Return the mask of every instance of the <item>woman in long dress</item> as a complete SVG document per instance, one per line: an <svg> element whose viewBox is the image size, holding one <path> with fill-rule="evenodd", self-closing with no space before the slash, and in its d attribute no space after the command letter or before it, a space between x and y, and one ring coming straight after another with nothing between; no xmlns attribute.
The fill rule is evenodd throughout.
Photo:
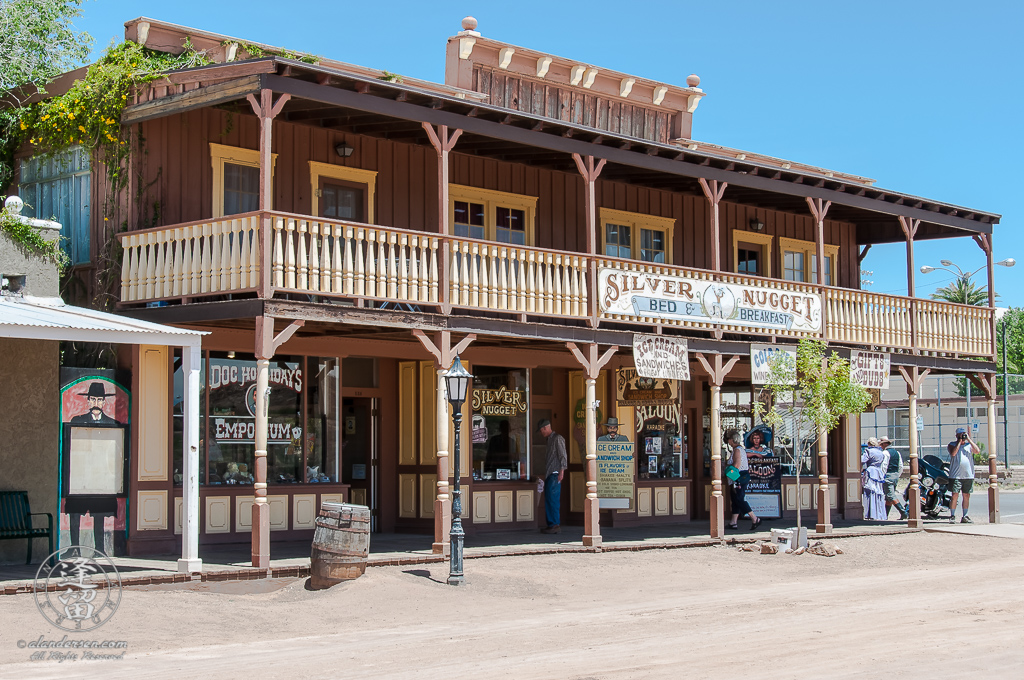
<svg viewBox="0 0 1024 680"><path fill-rule="evenodd" d="M739 472L739 477L733 484L731 488L732 500L732 513L731 523L726 526L730 529L737 530L739 517L746 515L752 520L751 531L756 530L762 521L752 510L745 498L745 494L750 478L747 452L743 445L743 438L738 431L732 430L729 435L727 441L732 450L731 464L736 467ZM753 452L749 455L756 457L763 457L763 454Z"/></svg>
<svg viewBox="0 0 1024 680"><path fill-rule="evenodd" d="M864 519L884 521L887 517L884 487L885 471L888 465L889 454L879 446L879 442L874 438L869 438L863 451L861 459L862 467L862 498Z"/></svg>

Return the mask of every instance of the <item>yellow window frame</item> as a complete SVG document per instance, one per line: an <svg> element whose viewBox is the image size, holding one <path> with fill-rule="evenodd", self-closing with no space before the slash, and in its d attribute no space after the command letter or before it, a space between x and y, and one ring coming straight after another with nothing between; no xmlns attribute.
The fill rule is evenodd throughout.
<svg viewBox="0 0 1024 680"><path fill-rule="evenodd" d="M314 161L309 161L311 182L312 216L319 216L319 182L322 177L366 185L367 189L367 219L369 224L375 224L375 186L378 172L374 171Z"/></svg>
<svg viewBox="0 0 1024 680"><path fill-rule="evenodd" d="M458 201L480 204L484 205L485 223L484 222L485 240L496 242L497 227L496 208L508 208L523 211L525 216L525 245L531 246L535 245L534 228L538 198L536 197L449 183L449 225L454 229L455 219L454 203Z"/></svg>
<svg viewBox="0 0 1024 680"><path fill-rule="evenodd" d="M213 170L213 198L212 205L214 218L224 217L224 165L228 162L240 165L259 168L259 151L255 150L218 144L210 142L211 161ZM274 170L278 154L271 154L272 164L271 172L273 177ZM273 209L273 195L271 195L271 204L267 209Z"/></svg>
<svg viewBox="0 0 1024 680"><path fill-rule="evenodd" d="M659 231L663 233L665 248L665 264L671 264L673 259L673 235L676 222L675 218L663 217L606 208L599 208L600 254L604 255L605 247L606 224L612 224L631 227L631 248L632 260L640 261L641 245L641 229Z"/></svg>
<svg viewBox="0 0 1024 680"><path fill-rule="evenodd" d="M734 230L732 242L733 262L733 271L738 274L738 252L740 243L747 243L762 247L764 271L757 276L771 277L773 257L772 249L774 237L770 234L765 234L757 232L740 230Z"/></svg>
<svg viewBox="0 0 1024 680"><path fill-rule="evenodd" d="M785 252L800 252L804 254L804 282L814 284L818 282L812 278L812 260L816 260L817 256L816 244L811 241L805 241L783 237L779 237L780 265L780 277L785 278ZM830 259L830 269L832 276L832 281L825 284L833 287L837 286L838 272L838 263L839 245L824 244L824 252L826 259Z"/></svg>

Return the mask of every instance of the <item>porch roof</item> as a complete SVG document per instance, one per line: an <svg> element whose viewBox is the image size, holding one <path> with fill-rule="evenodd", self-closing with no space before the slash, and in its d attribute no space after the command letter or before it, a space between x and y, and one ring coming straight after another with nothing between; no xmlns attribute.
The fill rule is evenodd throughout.
<svg viewBox="0 0 1024 680"><path fill-rule="evenodd" d="M282 109L280 120L429 146L422 123L460 128L465 132L452 151L577 173L571 154L591 155L609 161L601 178L702 196L698 178L730 183L723 200L807 215L806 197L833 201L827 219L854 223L859 245L905 241L897 216L922 220L915 240L991 233L1001 216L877 187L864 178L683 139L664 144L517 110L483 103L469 94L429 89L418 83L389 82L367 73L277 57L240 61L170 73L168 91L126 109L122 120L127 124L240 100L248 114L246 95L264 89L293 96Z"/></svg>
<svg viewBox="0 0 1024 680"><path fill-rule="evenodd" d="M206 332L174 327L66 304L58 298L18 297L0 296L0 337L45 340L132 344L147 344L173 346L198 346Z"/></svg>

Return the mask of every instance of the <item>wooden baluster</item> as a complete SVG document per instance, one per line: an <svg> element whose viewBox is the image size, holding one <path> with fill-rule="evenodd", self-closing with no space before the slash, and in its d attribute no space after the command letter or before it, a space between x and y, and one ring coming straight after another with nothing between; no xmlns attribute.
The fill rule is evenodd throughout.
<svg viewBox="0 0 1024 680"><path fill-rule="evenodd" d="M201 249L200 272L200 293L205 294L211 292L211 276L213 261L212 252L213 248L212 235L213 225L207 222L201 225Z"/></svg>
<svg viewBox="0 0 1024 680"><path fill-rule="evenodd" d="M331 236L334 226L326 223L319 224L320 234L320 291L326 293L338 291L332 291L332 283L334 275L334 268L339 264L332 257L331 240Z"/></svg>
<svg viewBox="0 0 1024 680"><path fill-rule="evenodd" d="M262 228L261 223L261 218L257 216L252 216L248 218L248 224L245 234L244 242L248 253L248 282L245 287L252 289L257 288L260 275L261 275L262 264L259 260L259 251L260 233Z"/></svg>
<svg viewBox="0 0 1024 680"><path fill-rule="evenodd" d="M218 220L213 222L209 225L210 229L210 237L207 242L209 246L210 250L209 292L217 292L222 290L221 283L222 252L221 243L221 234L223 222Z"/></svg>
<svg viewBox="0 0 1024 680"><path fill-rule="evenodd" d="M463 306L468 306L470 299L470 270L471 264L469 260L469 244L463 241L460 245L461 252L459 257L460 263L460 293L459 298Z"/></svg>
<svg viewBox="0 0 1024 680"><path fill-rule="evenodd" d="M411 301L421 301L420 294L419 268L420 254L420 241L419 237L415 235L412 235L407 238L409 246L408 261L408 298ZM404 252L404 242L403 244L403 254Z"/></svg>
<svg viewBox="0 0 1024 680"><path fill-rule="evenodd" d="M423 268L425 276L429 264L429 294L425 301L433 303L437 303L439 299L439 287L438 250L441 243L439 239L435 238L431 238L429 248L424 248L424 257ZM451 293L449 290L449 299L451 299Z"/></svg>
<svg viewBox="0 0 1024 680"><path fill-rule="evenodd" d="M519 259L519 251L516 249L509 249L509 254L506 263L507 268L508 298L508 309L512 311L520 311L523 301L520 292L520 284L521 278L519 275L520 270Z"/></svg>
<svg viewBox="0 0 1024 680"><path fill-rule="evenodd" d="M553 314L554 310L553 260L553 255L547 252L544 264L545 264L543 271L544 275L544 299L545 305L544 310L546 314Z"/></svg>
<svg viewBox="0 0 1024 680"><path fill-rule="evenodd" d="M367 230L366 259L367 295L370 297L378 297L378 279L380 282L380 290L383 294L379 297L386 297L386 282L383 276L378 274L378 267L382 268L386 265L382 260L382 258L378 259L378 254L382 255L382 247L379 251L378 240L378 233L374 230Z"/></svg>
<svg viewBox="0 0 1024 680"><path fill-rule="evenodd" d="M572 285L571 280L571 256L565 254L562 258L562 293L563 297L562 310L562 314L567 315L571 315L571 310L572 300L571 289Z"/></svg>
<svg viewBox="0 0 1024 680"><path fill-rule="evenodd" d="M244 287L246 273L242 263L246 244L244 239L245 227L245 220L233 219L230 226L230 271L228 284L229 290L237 290Z"/></svg>
<svg viewBox="0 0 1024 680"><path fill-rule="evenodd" d="M286 258L284 245L284 235L285 228L284 218L275 218L274 227L275 233L274 237L273 260L273 274L274 286L280 288L284 287L285 283L285 262Z"/></svg>
<svg viewBox="0 0 1024 680"><path fill-rule="evenodd" d="M553 284L552 297L552 312L556 315L562 315L562 279L560 270L562 261L562 256L558 254L554 256L553 261L551 261L551 256L549 253L549 269L551 269L551 279Z"/></svg>
<svg viewBox="0 0 1024 680"><path fill-rule="evenodd" d="M585 314L585 310L581 310L579 302L580 293L579 282L579 264L580 258L577 256L572 256L571 263L571 269L569 269L569 287L570 305L569 312L571 316L577 317Z"/></svg>
<svg viewBox="0 0 1024 680"><path fill-rule="evenodd" d="M480 284L479 267L480 262L479 253L479 245L475 243L466 245L471 255L467 254L470 279L468 306L479 307L479 301Z"/></svg>
<svg viewBox="0 0 1024 680"><path fill-rule="evenodd" d="M121 237L123 251L122 256L122 271L121 301L134 301L137 293L137 285L136 278L137 274L136 261L136 236L132 234L128 234Z"/></svg>
<svg viewBox="0 0 1024 680"><path fill-rule="evenodd" d="M168 269L168 283L166 284L168 296L179 297L181 289L181 257L182 253L180 248L181 236L181 228L176 228L167 232L170 238L169 250L170 258Z"/></svg>
<svg viewBox="0 0 1024 680"><path fill-rule="evenodd" d="M232 220L221 220L216 223L217 231L219 235L219 256L220 267L217 273L219 279L218 284L218 290L225 291L231 289L231 259L232 261L230 237Z"/></svg>
<svg viewBox="0 0 1024 680"><path fill-rule="evenodd" d="M461 283L462 279L461 270L461 266L462 258L460 250L461 244L454 242L450 242L449 246L451 250L449 279L450 283L449 299L453 305L457 306L461 304Z"/></svg>
<svg viewBox="0 0 1024 680"><path fill-rule="evenodd" d="M498 269L497 284L498 289L497 302L498 309L505 310L509 310L509 297L507 268L508 266L507 247L502 246L496 257L494 266Z"/></svg>
<svg viewBox="0 0 1024 680"><path fill-rule="evenodd" d="M153 298L161 298L166 297L164 293L164 288L167 276L165 254L165 244L162 233L150 233L151 239L155 253L155 257L153 289Z"/></svg>
<svg viewBox="0 0 1024 680"><path fill-rule="evenodd" d="M389 299L397 299L399 286L399 274L397 265L399 256L398 252L398 236L396 232L391 232L388 239L390 246L388 252L388 282L387 295Z"/></svg>
<svg viewBox="0 0 1024 680"><path fill-rule="evenodd" d="M362 245L365 234L364 229L359 228L355 230L355 239L353 243L354 252L353 254L355 270L355 281L354 294L359 297L364 297L366 294L366 285L365 262L362 252Z"/></svg>
<svg viewBox="0 0 1024 680"><path fill-rule="evenodd" d="M292 287L304 290L308 290L308 254L306 244L306 235L308 230L308 226L306 220L298 220L296 226L295 272L294 283Z"/></svg>
<svg viewBox="0 0 1024 680"><path fill-rule="evenodd" d="M309 231L308 270L308 290L316 292L320 292L320 280L321 276L320 265L320 224L316 222L310 222L308 227Z"/></svg>
<svg viewBox="0 0 1024 680"><path fill-rule="evenodd" d="M498 259L498 248L492 245L489 250L490 252L490 263L488 269L489 282L488 289L488 308L493 309L498 309L498 298L499 294L498 285L498 274L497 270L500 266Z"/></svg>
<svg viewBox="0 0 1024 680"><path fill-rule="evenodd" d="M475 258L478 265L479 272L478 276L479 288L479 295L478 306L487 309L490 291L489 280L489 271L488 246L484 245L479 246L479 254Z"/></svg>
<svg viewBox="0 0 1024 680"><path fill-rule="evenodd" d="M189 296L192 292L192 284L194 273L194 268L192 262L192 257L193 247L192 242L193 226L187 226L181 229L180 256L180 288L178 294L183 297Z"/></svg>
<svg viewBox="0 0 1024 680"><path fill-rule="evenodd" d="M190 293L195 296L202 291L202 282L203 250L202 246L203 234L202 236L203 228L201 225L193 225L189 228L192 241L191 250L191 272Z"/></svg>
<svg viewBox="0 0 1024 680"><path fill-rule="evenodd" d="M154 298L154 286L156 274L155 265L155 236L151 233L142 236L144 247L144 260L145 265L141 289L143 293L143 299L150 300Z"/></svg>
<svg viewBox="0 0 1024 680"><path fill-rule="evenodd" d="M149 277L150 264L149 257L150 250L148 233L139 235L138 293L138 300L150 299L152 292L151 283L147 291L147 280Z"/></svg>
<svg viewBox="0 0 1024 680"><path fill-rule="evenodd" d="M353 295L354 291L353 282L353 247L354 231L353 227L345 225L342 229L344 234L343 274L343 287L342 291L344 295ZM335 241L336 253L339 246L338 241L338 227L335 231Z"/></svg>
<svg viewBox="0 0 1024 680"><path fill-rule="evenodd" d="M236 254L238 275L237 282L233 279L233 289L243 290L250 287L252 261L251 256L250 238L251 218L239 220L238 229L235 235L236 239L234 247Z"/></svg>
<svg viewBox="0 0 1024 680"><path fill-rule="evenodd" d="M285 220L285 239L284 262L284 288L293 289L296 287L296 253L295 234L296 226L294 218Z"/></svg>
<svg viewBox="0 0 1024 680"><path fill-rule="evenodd" d="M535 312L537 309L537 291L536 286L535 263L536 252L532 251L528 251L526 255L525 269L527 302L526 309L527 312Z"/></svg>

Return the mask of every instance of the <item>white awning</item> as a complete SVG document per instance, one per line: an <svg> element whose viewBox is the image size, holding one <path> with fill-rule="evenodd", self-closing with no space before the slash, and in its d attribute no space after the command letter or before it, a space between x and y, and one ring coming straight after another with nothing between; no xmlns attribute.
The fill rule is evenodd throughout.
<svg viewBox="0 0 1024 680"><path fill-rule="evenodd" d="M85 308L68 305L58 298L19 297L3 296L0 300L0 337L66 341L177 346L199 346L203 335L209 333L158 324Z"/></svg>

